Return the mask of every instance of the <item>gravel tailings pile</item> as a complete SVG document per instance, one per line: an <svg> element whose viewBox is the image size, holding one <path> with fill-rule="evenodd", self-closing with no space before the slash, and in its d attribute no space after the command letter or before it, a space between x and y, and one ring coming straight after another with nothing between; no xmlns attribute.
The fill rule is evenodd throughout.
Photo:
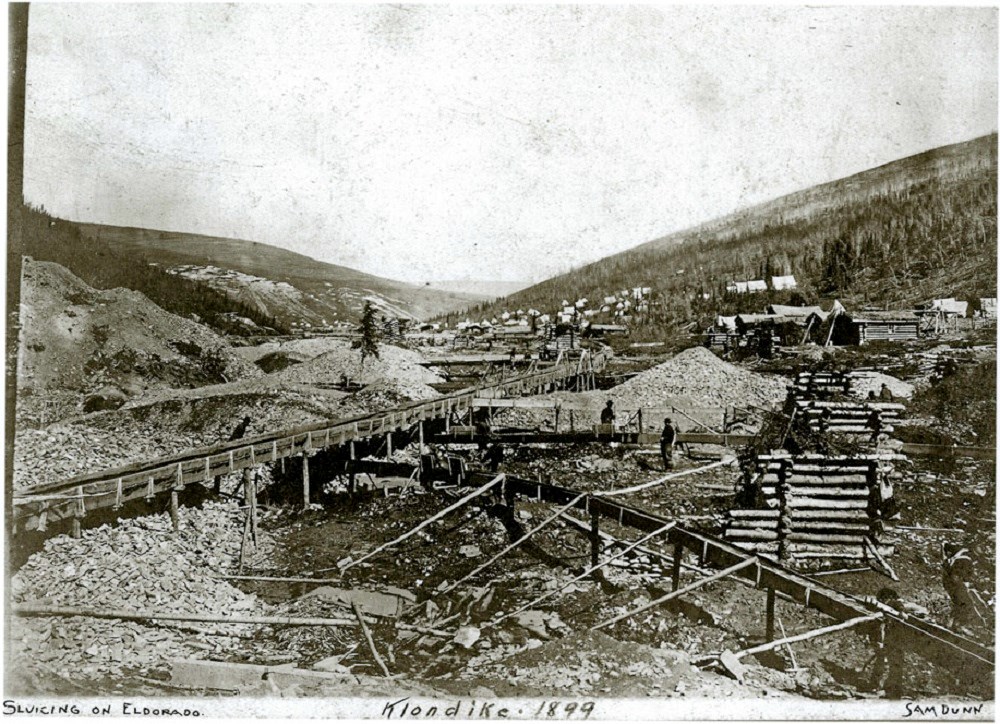
<svg viewBox="0 0 1000 724"><path fill-rule="evenodd" d="M136 611L145 609L172 613L242 615L265 615L264 604L211 574L233 569L238 563L243 520L236 503L207 503L203 509L181 508L182 529L173 533L169 518L164 514L126 520L84 532L79 541L63 535L46 541L43 550L32 556L10 581L14 602ZM81 617L13 618L12 645L16 666L47 672L64 672L73 678L118 677L125 673L144 673L164 666L168 658L199 658L231 649L237 637L250 635L256 627L241 625L145 623ZM262 530L258 556L267 557L271 543ZM189 633L192 626L203 633Z"/></svg>
<svg viewBox="0 0 1000 724"><path fill-rule="evenodd" d="M445 382L443 378L421 364L423 357L415 352L387 344L379 344L379 358L368 358L362 366L360 359L360 350L350 348L349 343L343 343L340 347L330 350L307 362L301 363L271 375L274 380L303 384L330 384L339 382L344 374L352 381L365 385L386 380L394 380L399 382L429 384Z"/></svg>
<svg viewBox="0 0 1000 724"><path fill-rule="evenodd" d="M297 391L274 390L265 393L220 395L190 400L170 400L85 416L75 420L51 425L41 430L23 430L16 436L14 459L14 487L19 488L177 453L190 449L225 442L245 415L251 418L245 437L297 427L351 414L338 405L342 395L312 395Z"/></svg>
<svg viewBox="0 0 1000 724"><path fill-rule="evenodd" d="M244 416L252 418L245 435L249 437L384 410L413 401L436 397L440 393L423 383L383 379L352 395L288 383L276 386L271 375L262 380L245 381L184 392L176 395L180 400L158 394L146 404L126 406L118 410L92 414L37 430L21 430L15 438L14 485L16 489L110 468L225 442Z"/></svg>
<svg viewBox="0 0 1000 724"><path fill-rule="evenodd" d="M23 366L19 380L18 420L44 424L82 411L87 395L111 387L123 398L131 398L149 390L195 387L213 382L259 377L263 374L256 366L236 355L227 341L205 326L166 311L138 292L126 289L96 290L56 263L32 262L25 266L22 299L24 322Z"/></svg>
<svg viewBox="0 0 1000 724"><path fill-rule="evenodd" d="M609 390L607 396L624 409L670 405L681 407L723 408L728 405L768 407L785 399L788 380L782 377L759 374L724 361L704 347L694 347L683 351L667 361L640 374L626 382Z"/></svg>
<svg viewBox="0 0 1000 724"><path fill-rule="evenodd" d="M866 399L870 390L878 397L882 384L886 384L894 397L908 399L912 398L914 391L914 386L897 378L879 372L856 372L852 374L851 396Z"/></svg>

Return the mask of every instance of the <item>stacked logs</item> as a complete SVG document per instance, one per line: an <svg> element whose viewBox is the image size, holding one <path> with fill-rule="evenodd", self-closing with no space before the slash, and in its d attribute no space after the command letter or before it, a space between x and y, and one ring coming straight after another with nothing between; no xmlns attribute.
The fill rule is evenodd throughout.
<svg viewBox="0 0 1000 724"><path fill-rule="evenodd" d="M793 383L789 387L790 394L797 399L804 399L821 400L828 399L834 396L846 396L850 394L852 381L849 375L841 372L831 371L802 371L797 374Z"/></svg>
<svg viewBox="0 0 1000 724"><path fill-rule="evenodd" d="M739 546L783 558L867 558L867 547L873 546L882 554L892 554L891 546L880 545L877 538L882 532L882 518L888 507L892 494L888 479L892 472L891 455L886 454L849 457L826 457L815 455L793 457L786 453L757 456L756 475L751 483L759 508L730 510L724 536Z"/></svg>
<svg viewBox="0 0 1000 724"><path fill-rule="evenodd" d="M878 411L881 422L881 431L889 433L894 430L893 424L900 420L904 405L898 403L878 402L816 400L796 399L794 402L797 418L806 420L810 428L817 432L827 432L841 434L870 434L873 430L870 421L872 410Z"/></svg>

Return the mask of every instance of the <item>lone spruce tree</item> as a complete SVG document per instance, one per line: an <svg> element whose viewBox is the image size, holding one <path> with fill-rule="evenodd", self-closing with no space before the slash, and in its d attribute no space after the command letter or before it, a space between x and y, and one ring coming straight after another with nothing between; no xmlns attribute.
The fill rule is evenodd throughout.
<svg viewBox="0 0 1000 724"><path fill-rule="evenodd" d="M363 311L360 330L361 334L361 363L363 368L365 360L369 357L373 357L377 359L379 355L378 343L379 339L379 329L376 320L375 312L374 308L370 302L366 302Z"/></svg>

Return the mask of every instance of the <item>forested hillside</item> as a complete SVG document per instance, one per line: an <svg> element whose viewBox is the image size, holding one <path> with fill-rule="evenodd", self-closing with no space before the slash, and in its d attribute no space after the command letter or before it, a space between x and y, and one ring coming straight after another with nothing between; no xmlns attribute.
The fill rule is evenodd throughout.
<svg viewBox="0 0 1000 724"><path fill-rule="evenodd" d="M51 217L42 210L22 206L20 213L24 244L22 253L36 260L55 262L65 267L89 285L98 289L127 288L141 292L163 309L184 316L194 315L218 331L228 333L244 333L249 330L235 318L240 317L251 319L260 328L253 331L258 334L268 331L287 332L278 321L206 285L168 273L156 266L152 266L141 253L118 251L106 243L83 235L76 224Z"/></svg>
<svg viewBox="0 0 1000 724"><path fill-rule="evenodd" d="M648 316L634 321L634 338L655 337L697 318L704 325L714 314L755 311L770 301L801 303L837 297L849 305L911 306L934 296L953 296L967 300L996 294L997 138L996 134L961 144L940 148L770 202L598 261L486 305L470 309L469 316L491 318L506 309L535 308L548 312L557 309L563 300L596 299L619 290L641 286L652 287L655 302ZM726 283L792 273L800 284L797 291L747 295L726 294Z"/></svg>

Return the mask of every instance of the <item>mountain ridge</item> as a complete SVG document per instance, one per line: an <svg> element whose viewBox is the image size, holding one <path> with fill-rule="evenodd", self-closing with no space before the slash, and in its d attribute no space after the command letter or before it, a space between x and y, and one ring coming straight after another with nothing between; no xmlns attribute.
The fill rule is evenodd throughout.
<svg viewBox="0 0 1000 724"><path fill-rule="evenodd" d="M927 294L996 296L996 205L997 133L974 139L929 150L749 207L599 259L500 299L465 310L470 318L491 318L506 310L531 307L548 312L557 310L562 300L593 299L638 286L653 288L659 310L632 324L652 338L694 318L704 325L714 313L744 312L772 301L807 300L837 296L861 303L913 304ZM794 292L757 294L750 300L725 293L728 282L784 274L796 275L800 288ZM970 272L949 274L950 261L954 269L975 259Z"/></svg>

